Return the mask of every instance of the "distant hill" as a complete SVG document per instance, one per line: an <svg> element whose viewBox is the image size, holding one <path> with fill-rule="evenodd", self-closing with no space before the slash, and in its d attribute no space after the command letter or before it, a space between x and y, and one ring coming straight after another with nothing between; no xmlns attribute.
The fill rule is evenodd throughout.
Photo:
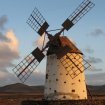
<svg viewBox="0 0 105 105"><path fill-rule="evenodd" d="M41 92L41 94L44 90L44 86L30 86L20 83L15 83L17 84L12 84L1 87L0 88L0 92Z"/></svg>
<svg viewBox="0 0 105 105"><path fill-rule="evenodd" d="M90 86L89 84L88 88L91 94L96 95L105 95L105 85L99 86Z"/></svg>
<svg viewBox="0 0 105 105"><path fill-rule="evenodd" d="M20 83L15 83L17 84L12 84L1 87L0 88L0 92L26 92L24 93L28 92L41 93L45 92L44 91L44 86L30 86ZM105 85L101 86L90 86L89 84L88 88L91 94L96 95L105 95Z"/></svg>

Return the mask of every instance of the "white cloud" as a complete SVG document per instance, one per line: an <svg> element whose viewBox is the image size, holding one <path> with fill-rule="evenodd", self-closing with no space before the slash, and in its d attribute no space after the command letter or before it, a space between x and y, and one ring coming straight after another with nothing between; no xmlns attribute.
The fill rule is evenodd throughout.
<svg viewBox="0 0 105 105"><path fill-rule="evenodd" d="M44 85L45 81L45 74L39 71L34 72L36 71L34 71L25 83L25 84L33 86L38 85ZM0 78L0 86L2 86L10 84L17 83L21 82L16 76L15 74L7 72L0 71L0 75L1 73Z"/></svg>
<svg viewBox="0 0 105 105"><path fill-rule="evenodd" d="M9 31L7 32L5 37L9 40L9 42L7 41L1 41L0 44L0 68L5 69L3 70L8 69L6 68L13 65L12 62L12 61L19 58L19 53L18 46L19 48L19 43L13 31Z"/></svg>
<svg viewBox="0 0 105 105"><path fill-rule="evenodd" d="M0 41L9 41L9 39L4 35L0 32Z"/></svg>
<svg viewBox="0 0 105 105"><path fill-rule="evenodd" d="M45 81L45 74L43 72L36 70L35 70L28 79L25 83L29 85L44 85Z"/></svg>
<svg viewBox="0 0 105 105"><path fill-rule="evenodd" d="M87 74L86 77L87 84L92 85L105 85L105 73L97 73L95 74Z"/></svg>
<svg viewBox="0 0 105 105"><path fill-rule="evenodd" d="M15 75L15 74L12 73L7 71L9 67L10 68L11 66L11 69L15 66L12 62L17 59L19 58L19 42L17 38L16 37L16 36L12 30L11 30L7 32L5 36L5 39L6 37L9 41L4 40L0 41L0 86L7 85L12 83L21 82ZM43 73L36 69L29 78L26 83L29 85L40 85L44 84L44 80L45 76Z"/></svg>
<svg viewBox="0 0 105 105"><path fill-rule="evenodd" d="M13 83L20 82L20 81L12 71L11 73L12 68L16 65L13 64L13 61L18 59L20 57L19 54L20 56L19 51L19 42L14 32L12 31L14 30L10 30L6 32L3 30L5 29L4 26L7 20L7 17L4 16L0 18L0 86L7 85ZM44 84L44 77L45 77L43 73L37 70L33 72L29 79L30 80L26 82L27 84L32 85L39 85ZM44 34L43 36L39 38L42 38L38 40L37 44L40 46L42 46L44 38Z"/></svg>
<svg viewBox="0 0 105 105"><path fill-rule="evenodd" d="M0 71L0 80L5 77L8 75L3 71Z"/></svg>
<svg viewBox="0 0 105 105"><path fill-rule="evenodd" d="M14 74L8 72L0 71L0 86L3 86L15 83L19 82L18 78L16 78Z"/></svg>
<svg viewBox="0 0 105 105"><path fill-rule="evenodd" d="M44 46L46 44L48 40L45 36L45 33L43 35L38 38L35 42L35 45L39 47L41 49L42 49L43 43L44 41ZM45 40L44 38L45 37Z"/></svg>
<svg viewBox="0 0 105 105"><path fill-rule="evenodd" d="M14 74L12 74L7 71L9 67L10 68L11 67L12 68L14 66L13 61L19 58L19 48L18 50L19 46L19 42L17 38L16 37L16 36L12 30L8 31L4 37L10 41L4 40L0 41L0 83L1 85L5 85L11 83L11 82L17 80L13 78L16 77L12 75Z"/></svg>
<svg viewBox="0 0 105 105"><path fill-rule="evenodd" d="M7 43L8 47L13 51L18 52L19 42L17 38L16 37L16 36L12 30L11 30L9 31L8 31L6 35L7 37L10 41L11 42Z"/></svg>

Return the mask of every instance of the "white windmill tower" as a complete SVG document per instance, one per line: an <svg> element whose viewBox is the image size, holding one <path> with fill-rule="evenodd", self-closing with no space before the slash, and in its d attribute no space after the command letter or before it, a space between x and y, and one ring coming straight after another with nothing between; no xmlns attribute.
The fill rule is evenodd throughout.
<svg viewBox="0 0 105 105"><path fill-rule="evenodd" d="M43 53L47 47L47 53L46 76L45 84L44 97L47 100L82 100L87 99L87 92L86 88L84 70L86 69L90 66L83 58L83 54L69 39L65 36L61 36L62 32L66 29L67 31L81 19L94 5L91 1L87 0L84 0L74 12L66 19L62 25L63 27L59 32L54 35L52 35L47 31L46 31L49 26L48 24L41 14L38 10L39 9L35 8L30 16L27 21L27 22L41 37L44 32L47 35L49 40L46 45L42 47L42 49L41 51L38 47L33 51L22 61L16 66L13 70L19 79L24 83L25 81L35 69L39 64L45 56Z"/></svg>
<svg viewBox="0 0 105 105"><path fill-rule="evenodd" d="M45 91L44 90L45 99L50 100L72 100L87 99L87 93L85 81L84 70L86 69L83 64L84 61L82 55L83 55L81 51L74 45L73 44L68 38L63 36L64 37L60 37L60 39L62 43L63 46L68 45L70 49L71 48L70 52L65 55L59 60L56 54L49 54L52 52L49 52L47 59L46 74ZM63 50L64 52L65 54L65 50ZM52 51L54 50L53 48ZM87 63L86 61L85 64ZM89 66L88 64L87 66Z"/></svg>

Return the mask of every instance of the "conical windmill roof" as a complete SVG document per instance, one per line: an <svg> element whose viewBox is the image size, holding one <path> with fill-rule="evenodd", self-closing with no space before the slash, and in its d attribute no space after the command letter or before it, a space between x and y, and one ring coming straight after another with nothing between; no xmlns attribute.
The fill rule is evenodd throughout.
<svg viewBox="0 0 105 105"><path fill-rule="evenodd" d="M71 53L78 53L83 54L76 46L74 43L65 36L61 36L63 37L60 37L60 39L62 46L67 46L71 49L70 52Z"/></svg>

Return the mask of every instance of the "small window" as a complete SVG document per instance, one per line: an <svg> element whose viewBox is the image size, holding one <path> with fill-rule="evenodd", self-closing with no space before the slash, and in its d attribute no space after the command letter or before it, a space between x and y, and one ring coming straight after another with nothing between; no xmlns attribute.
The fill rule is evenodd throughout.
<svg viewBox="0 0 105 105"><path fill-rule="evenodd" d="M58 79L55 80L58 81Z"/></svg>
<svg viewBox="0 0 105 105"><path fill-rule="evenodd" d="M48 79L48 74L46 74L46 79Z"/></svg>
<svg viewBox="0 0 105 105"><path fill-rule="evenodd" d="M55 93L58 91L54 90L54 94Z"/></svg>
<svg viewBox="0 0 105 105"><path fill-rule="evenodd" d="M66 97L67 96L63 96L64 100Z"/></svg>
<svg viewBox="0 0 105 105"><path fill-rule="evenodd" d="M75 92L74 88L72 91L73 92Z"/></svg>
<svg viewBox="0 0 105 105"><path fill-rule="evenodd" d="M63 82L66 83L66 81Z"/></svg>
<svg viewBox="0 0 105 105"><path fill-rule="evenodd" d="M78 81L81 82L80 78Z"/></svg>

